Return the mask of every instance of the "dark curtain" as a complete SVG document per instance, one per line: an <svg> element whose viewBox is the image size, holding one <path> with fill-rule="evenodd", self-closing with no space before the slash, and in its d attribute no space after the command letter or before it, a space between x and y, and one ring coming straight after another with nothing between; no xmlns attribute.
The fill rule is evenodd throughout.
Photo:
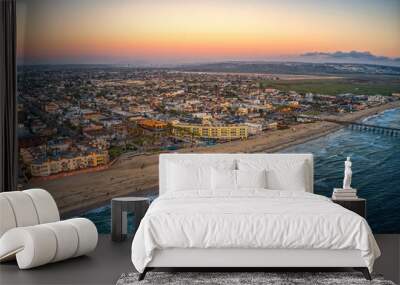
<svg viewBox="0 0 400 285"><path fill-rule="evenodd" d="M0 24L0 191L15 191L17 188L17 165L18 161L17 130L17 112L16 89L16 5L15 0L0 0L1 7Z"/></svg>

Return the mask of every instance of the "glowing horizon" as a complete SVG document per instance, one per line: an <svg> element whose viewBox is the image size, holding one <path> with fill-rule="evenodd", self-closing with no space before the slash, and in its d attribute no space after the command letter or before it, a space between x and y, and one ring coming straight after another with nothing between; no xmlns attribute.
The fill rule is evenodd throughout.
<svg viewBox="0 0 400 285"><path fill-rule="evenodd" d="M277 57L292 56L311 51L333 52L338 51L369 51L380 56L400 57L400 1L328 1L264 1L150 1L120 0L109 1L101 0L17 0L18 14L18 56L28 61L33 60L47 62L80 61L109 61L113 62L124 61L176 62L180 61L264 59Z"/></svg>

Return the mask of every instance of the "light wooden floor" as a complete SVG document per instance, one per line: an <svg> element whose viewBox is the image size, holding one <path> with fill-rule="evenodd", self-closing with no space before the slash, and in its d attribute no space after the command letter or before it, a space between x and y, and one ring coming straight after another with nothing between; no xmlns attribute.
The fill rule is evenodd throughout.
<svg viewBox="0 0 400 285"><path fill-rule="evenodd" d="M108 284L115 284L121 274L125 272L130 272L135 271L130 259L130 253L131 239L121 243L111 242L109 235L100 235L97 249L88 256L79 257L77 258L28 270L19 270L15 262L4 263L0 265L0 285L23 284ZM400 234L395 235L375 235L382 252L382 257L377 260L375 266L375 272L383 274L386 279L390 279L396 283L400 283Z"/></svg>

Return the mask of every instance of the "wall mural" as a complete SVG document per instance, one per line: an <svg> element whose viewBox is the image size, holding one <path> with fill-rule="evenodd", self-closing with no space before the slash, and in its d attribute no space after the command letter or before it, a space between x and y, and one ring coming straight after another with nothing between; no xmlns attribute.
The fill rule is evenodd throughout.
<svg viewBox="0 0 400 285"><path fill-rule="evenodd" d="M376 2L370 9L371 18L358 11L357 2L349 13L339 3L313 6L307 1L298 6L299 1L239 1L232 3L228 1L139 1L129 0L109 1L95 0L75 1L17 0L19 164L21 188L41 187L50 191L64 215L84 215L95 222L100 232L110 232L110 209L108 205L111 198L130 194L156 197L158 181L158 154L165 152L310 152L315 155L315 193L331 197L333 188L343 186L344 159L352 157L352 186L358 189L357 195L367 199L367 218L375 233L400 233L400 214L397 210L400 200L400 40L400 26L396 25L399 2L395 8ZM332 27L333 23L342 27L340 35ZM330 11L341 11L341 19Z"/></svg>

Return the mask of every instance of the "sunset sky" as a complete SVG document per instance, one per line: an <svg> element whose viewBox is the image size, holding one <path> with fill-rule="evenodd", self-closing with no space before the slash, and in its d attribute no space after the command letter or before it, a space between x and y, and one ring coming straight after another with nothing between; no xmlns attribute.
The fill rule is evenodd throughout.
<svg viewBox="0 0 400 285"><path fill-rule="evenodd" d="M228 60L265 60L290 58L306 52L367 51L379 56L400 57L400 1L383 0L379 1L360 0L332 1L292 0L267 1L245 0L217 1L199 0L195 1L105 0L17 0L18 53L20 60L30 63L146 63L159 64Z"/></svg>

